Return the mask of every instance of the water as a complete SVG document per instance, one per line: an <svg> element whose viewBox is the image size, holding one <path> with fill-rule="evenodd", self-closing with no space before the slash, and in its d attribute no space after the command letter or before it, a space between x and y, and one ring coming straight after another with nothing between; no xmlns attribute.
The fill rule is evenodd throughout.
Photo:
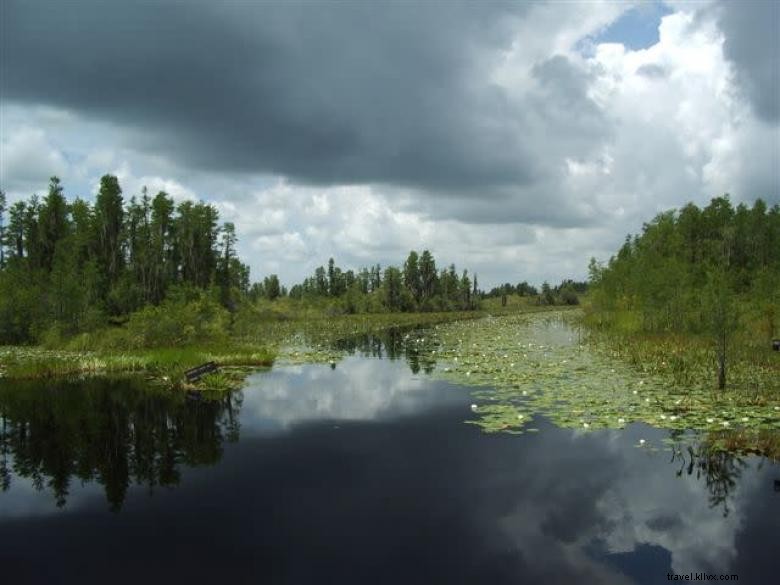
<svg viewBox="0 0 780 585"><path fill-rule="evenodd" d="M643 425L588 433L559 429L540 418L538 434L487 435L465 421L473 418L470 390L430 379L415 363L354 355L333 369L327 365L289 366L251 376L244 390L215 402L157 395L141 380L97 380L0 386L1 434L0 565L8 583L206 583L212 581L267 583L666 583L668 573L737 574L741 582L768 583L778 574L776 547L780 518L779 466L759 459L693 451L674 454L636 448L639 437L658 443L666 433Z"/></svg>

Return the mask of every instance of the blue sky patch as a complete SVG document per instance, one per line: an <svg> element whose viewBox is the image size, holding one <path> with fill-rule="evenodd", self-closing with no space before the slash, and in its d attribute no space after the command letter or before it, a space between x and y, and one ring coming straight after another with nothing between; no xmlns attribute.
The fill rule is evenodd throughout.
<svg viewBox="0 0 780 585"><path fill-rule="evenodd" d="M644 49L656 44L659 40L658 28L662 17L673 12L669 7L660 2L647 2L629 10L599 34L592 39L594 44L605 43L622 43L627 49L634 50Z"/></svg>

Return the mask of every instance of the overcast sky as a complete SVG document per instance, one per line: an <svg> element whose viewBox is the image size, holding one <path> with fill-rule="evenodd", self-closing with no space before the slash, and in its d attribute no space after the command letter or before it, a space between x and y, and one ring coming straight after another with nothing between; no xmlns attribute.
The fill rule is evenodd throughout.
<svg viewBox="0 0 780 585"><path fill-rule="evenodd" d="M585 278L588 257L607 259L625 238L660 211L730 192L733 202L780 201L780 8L772 1L704 2L359 2L80 1L0 0L0 187L14 200L44 193L51 174L61 177L67 195L93 198L101 174L117 174L126 196L163 189L178 199L202 199L218 206L223 220L236 222L241 252L255 279L276 272L287 285L300 280L333 255L340 266L356 269L374 262L400 264L411 249L431 249L440 265L453 262L477 272L483 289L505 281L558 282L564 277Z"/></svg>

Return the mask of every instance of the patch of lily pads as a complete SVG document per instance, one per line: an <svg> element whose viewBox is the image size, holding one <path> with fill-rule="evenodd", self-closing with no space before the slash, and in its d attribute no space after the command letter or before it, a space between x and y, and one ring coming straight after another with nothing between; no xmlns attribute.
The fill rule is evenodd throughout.
<svg viewBox="0 0 780 585"><path fill-rule="evenodd" d="M663 375L643 372L625 362L610 356L609 352L581 339L574 322L576 314L568 312L503 316L437 326L417 340L418 350L436 357L435 375L456 383L485 388L475 392L475 403L472 408L477 416L468 422L478 425L488 432L522 433L534 429L534 416L543 415L558 426L583 430L618 429L635 422L643 422L658 428L701 431L780 432L780 402L776 395L759 401L747 399L738 392L716 393L703 384L686 387L674 386Z"/></svg>

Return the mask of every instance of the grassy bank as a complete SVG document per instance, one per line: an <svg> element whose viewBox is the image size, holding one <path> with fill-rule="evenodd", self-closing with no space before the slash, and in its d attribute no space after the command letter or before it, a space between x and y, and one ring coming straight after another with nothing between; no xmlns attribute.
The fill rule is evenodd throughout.
<svg viewBox="0 0 780 585"><path fill-rule="evenodd" d="M704 336L668 334L619 333L612 331L589 330L589 338L604 352L628 362L641 373L660 377L666 384L699 393L707 392L719 399L743 402L749 404L761 404L780 401L780 353L772 351L770 344L745 333L732 340L727 356L727 381L724 389L718 389L718 368L716 352L712 340Z"/></svg>
<svg viewBox="0 0 780 585"><path fill-rule="evenodd" d="M176 386L183 382L184 371L205 362L214 361L220 366L232 368L249 367L264 367L272 365L275 354L271 349L236 344L225 347L203 347L159 348L121 352L50 350L38 347L18 347L8 346L0 348L0 374L7 379L39 379L85 375L144 373L161 382Z"/></svg>

